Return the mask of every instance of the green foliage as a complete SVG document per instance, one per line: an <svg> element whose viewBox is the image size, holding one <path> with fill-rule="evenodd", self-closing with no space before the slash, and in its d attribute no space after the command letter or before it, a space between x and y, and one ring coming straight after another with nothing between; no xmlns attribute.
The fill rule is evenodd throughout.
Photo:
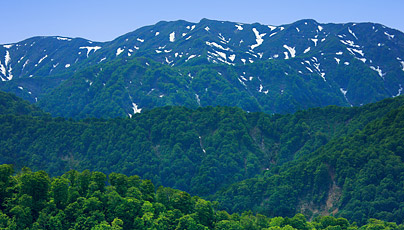
<svg viewBox="0 0 404 230"><path fill-rule="evenodd" d="M26 101L25 101L18 97L13 94L7 93L0 91L0 115L8 114L23 115L40 116L44 116L47 115L40 110L40 109Z"/></svg>
<svg viewBox="0 0 404 230"><path fill-rule="evenodd" d="M0 116L0 162L15 164L13 168L23 172L12 178L13 167L6 165L0 166L0 194L3 201L0 207L6 209L13 198L12 194L17 191L19 195L14 208L16 226L21 227L32 218L41 218L40 210L44 209L56 216L52 209L65 209L64 214L68 220L75 220L80 213L73 212L77 207L95 215L81 218L76 228L105 218L109 224L116 217L124 221L124 228L135 226L147 228L153 225L152 221L155 217L162 223L178 224L176 211L188 216L184 223L195 221L213 229L216 220L225 221L222 225L232 225L231 220L238 221L247 226L253 224L242 217L221 215L217 217L209 210L215 207L192 199L188 193L179 193L163 187L155 192L155 185L171 186L194 194L218 200L221 207L230 213L249 210L269 216L293 217L299 211L312 218L322 213L329 213L364 225L369 218L374 218L401 223L404 213L400 205L403 201L402 189L404 180L403 151L403 96L356 108L341 108L333 106L319 109L312 109L287 115L268 115L261 113L247 113L238 108L220 107L208 107L193 109L181 107L165 107L146 111L131 118L71 120L46 116L17 115L13 109ZM107 196L108 211L102 214L94 211L105 203L105 192ZM24 165L44 171L30 172ZM52 180L46 175L45 171L52 175L62 175ZM74 170L61 174L71 168L84 170L80 173ZM128 226L126 218L136 220ZM296 222L288 222L287 226L294 227ZM85 168L103 171L93 173ZM171 210L170 216L159 216ZM145 180L139 178L133 174L140 174ZM52 203L52 207L46 205L49 199ZM153 205L144 205L145 200ZM132 214L128 214L131 209L135 210ZM49 222L44 218L41 223ZM55 219L54 226L59 225Z"/></svg>
<svg viewBox="0 0 404 230"><path fill-rule="evenodd" d="M333 213L342 218L338 220L323 219L319 220L323 227L337 225L337 222L344 226L344 217L364 225L369 218L376 218L401 223L404 217L400 204L404 202L403 192L404 168L403 155L404 141L404 105L387 112L384 116L369 123L364 127L350 134L335 138L320 148L296 160L283 165L276 170L254 178L237 183L222 191L216 197L227 210L234 211L252 209L271 216L291 216L300 211L310 216L320 212L325 213ZM360 119L369 119L375 111L368 116ZM290 221L288 225L295 227Z"/></svg>
<svg viewBox="0 0 404 230"><path fill-rule="evenodd" d="M227 230L284 229L291 230L296 229L303 230L326 229L358 229L357 225L349 223L346 219L329 216L317 217L312 222L308 222L303 214L298 214L291 218L276 217L270 218L260 214L255 215L249 210L240 215L236 213L229 215L226 211L214 209L212 202L196 197L192 197L187 193L167 187L159 187L157 192L142 189L147 195L141 193L139 199L131 197L129 193L120 195L117 191L120 185L114 185L106 184L107 179L99 172L85 171L81 173L74 171L70 171L59 177L50 177L42 171L32 172L26 167L25 170L15 175L9 175L9 179L17 184L7 184L4 189L10 191L9 199L1 200L0 219L0 228L5 230L18 229L67 230L71 229L96 230L148 229L167 230L204 230L208 229ZM103 188L98 187L92 194L80 195L74 200L67 200L72 195L66 193L77 192L83 184L73 182L79 178L74 176L85 175L98 175L89 177L89 184L99 184L103 182ZM368 223L359 229L401 229L404 227L395 223L382 221L375 219L369 219ZM155 188L150 181L137 178L138 182L149 188ZM29 191L36 191L43 194L38 197L29 195ZM41 206L36 208L33 204L41 200ZM147 201L151 197L156 197L156 201ZM1 168L9 168L9 165L0 165ZM115 178L121 174L109 174ZM185 204L186 209L180 204ZM102 182L100 178L105 178ZM46 189L37 189L49 187Z"/></svg>

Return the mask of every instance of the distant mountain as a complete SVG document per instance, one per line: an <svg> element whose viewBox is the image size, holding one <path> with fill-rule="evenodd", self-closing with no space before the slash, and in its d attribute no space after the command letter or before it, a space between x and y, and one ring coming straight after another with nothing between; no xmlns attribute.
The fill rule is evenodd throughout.
<svg viewBox="0 0 404 230"><path fill-rule="evenodd" d="M107 117L131 115L139 111L165 105L184 105L190 107L213 105L237 106L249 111L263 111L269 113L284 113L306 108L330 105L357 106L400 95L404 86L404 33L375 23L320 24L313 20L302 20L288 25L274 26L225 22L204 19L197 23L183 21L163 22L141 28L109 42L94 42L79 38L49 37L34 37L18 43L0 46L0 64L1 90L12 92L39 105L51 114L74 117Z"/></svg>

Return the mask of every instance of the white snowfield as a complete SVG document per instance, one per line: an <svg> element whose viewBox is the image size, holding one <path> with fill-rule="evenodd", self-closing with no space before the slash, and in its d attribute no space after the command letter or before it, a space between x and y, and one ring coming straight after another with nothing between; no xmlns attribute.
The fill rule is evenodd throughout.
<svg viewBox="0 0 404 230"><path fill-rule="evenodd" d="M89 56L90 52L94 50L94 52L95 52L103 47L98 46L92 47L87 46L85 47L79 47L79 49L87 49L87 57Z"/></svg>
<svg viewBox="0 0 404 230"><path fill-rule="evenodd" d="M262 38L266 35L266 33L260 34L256 28L254 28L252 29L256 37L256 40L257 44L252 45L251 48L252 50L261 45L264 41Z"/></svg>

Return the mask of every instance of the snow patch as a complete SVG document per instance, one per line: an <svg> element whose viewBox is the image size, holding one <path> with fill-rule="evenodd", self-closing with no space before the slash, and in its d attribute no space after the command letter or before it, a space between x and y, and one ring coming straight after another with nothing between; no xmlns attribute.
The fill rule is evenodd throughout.
<svg viewBox="0 0 404 230"><path fill-rule="evenodd" d="M300 32L300 29L298 27L294 28L298 31L296 32Z"/></svg>
<svg viewBox="0 0 404 230"><path fill-rule="evenodd" d="M6 69L1 63L0 61L0 70L3 75L6 76ZM0 76L2 80L3 81L7 81L5 79Z"/></svg>
<svg viewBox="0 0 404 230"><path fill-rule="evenodd" d="M67 38L63 37L56 37L57 40L67 41L71 41L72 39Z"/></svg>
<svg viewBox="0 0 404 230"><path fill-rule="evenodd" d="M70 64L66 64L65 67L65 68L69 68L71 65Z"/></svg>
<svg viewBox="0 0 404 230"><path fill-rule="evenodd" d="M138 113L142 113L141 112L142 109L138 107L139 106L135 103L132 103L133 108L132 106L133 112L134 114Z"/></svg>
<svg viewBox="0 0 404 230"><path fill-rule="evenodd" d="M290 47L285 44L286 45L283 45L284 48L288 50L291 56L291 58L294 58L296 53L295 47Z"/></svg>
<svg viewBox="0 0 404 230"><path fill-rule="evenodd" d="M262 84L260 84L260 88L259 88L258 92L262 92L263 88Z"/></svg>
<svg viewBox="0 0 404 230"><path fill-rule="evenodd" d="M320 73L321 78L322 77L325 82L326 82L325 73Z"/></svg>
<svg viewBox="0 0 404 230"><path fill-rule="evenodd" d="M323 27L319 25L318 26L318 30L321 32L323 29Z"/></svg>
<svg viewBox="0 0 404 230"><path fill-rule="evenodd" d="M246 87L247 87L245 83L239 78L238 77L239 82Z"/></svg>
<svg viewBox="0 0 404 230"><path fill-rule="evenodd" d="M386 74L383 74L383 73L379 66L378 65L376 69L374 66L370 66L370 68L378 73L380 77L384 79L384 75Z"/></svg>
<svg viewBox="0 0 404 230"><path fill-rule="evenodd" d="M324 81L326 81L325 74L324 72L321 72L320 65L320 63L318 63L318 59L315 57L314 57L311 59L315 61L315 63L313 63L313 66L316 70L318 74L322 77Z"/></svg>
<svg viewBox="0 0 404 230"><path fill-rule="evenodd" d="M303 53L306 53L310 51L311 47L309 47L305 49Z"/></svg>
<svg viewBox="0 0 404 230"><path fill-rule="evenodd" d="M161 33L159 32L157 32L156 31L155 36L157 36Z"/></svg>
<svg viewBox="0 0 404 230"><path fill-rule="evenodd" d="M344 62L344 64L348 66L349 65L351 64L348 62Z"/></svg>
<svg viewBox="0 0 404 230"><path fill-rule="evenodd" d="M99 46L92 47L86 46L88 47L79 47L79 49L87 49L87 57L88 57L90 52L93 50L95 51L93 52L95 52L100 49L102 48Z"/></svg>
<svg viewBox="0 0 404 230"><path fill-rule="evenodd" d="M347 45L358 48L361 47L359 45L355 45L353 41L348 40L344 41L345 40L340 40L341 42L342 43L346 45Z"/></svg>
<svg viewBox="0 0 404 230"><path fill-rule="evenodd" d="M196 55L191 55L187 58L186 62L190 60L191 59L196 57Z"/></svg>
<svg viewBox="0 0 404 230"><path fill-rule="evenodd" d="M353 51L361 55L362 56L364 56L364 54L362 50L352 49Z"/></svg>
<svg viewBox="0 0 404 230"><path fill-rule="evenodd" d="M49 56L46 55L38 61L38 65L39 64L45 59Z"/></svg>
<svg viewBox="0 0 404 230"><path fill-rule="evenodd" d="M19 89L22 90L23 90L23 87L22 86L18 86Z"/></svg>
<svg viewBox="0 0 404 230"><path fill-rule="evenodd" d="M8 50L6 51L5 62L5 66L9 66L8 65L11 60L10 54Z"/></svg>
<svg viewBox="0 0 404 230"><path fill-rule="evenodd" d="M333 58L336 60L337 64L340 64L340 59L339 59L335 57Z"/></svg>
<svg viewBox="0 0 404 230"><path fill-rule="evenodd" d="M268 25L268 27L271 31L276 29L278 27L274 26Z"/></svg>
<svg viewBox="0 0 404 230"><path fill-rule="evenodd" d="M349 101L346 95L348 91L343 89L344 88L340 88L341 93L344 95L345 100L349 103L352 108L353 106Z"/></svg>
<svg viewBox="0 0 404 230"><path fill-rule="evenodd" d="M8 70L8 75L7 79L10 80L12 80L13 76L12 73L12 67L10 66Z"/></svg>
<svg viewBox="0 0 404 230"><path fill-rule="evenodd" d="M339 52L337 52L336 55L342 55L344 53L341 51Z"/></svg>
<svg viewBox="0 0 404 230"><path fill-rule="evenodd" d="M118 48L116 52L116 56L119 56L124 50L125 49Z"/></svg>
<svg viewBox="0 0 404 230"><path fill-rule="evenodd" d="M233 54L229 56L229 58L233 63L234 61L236 56L237 55Z"/></svg>
<svg viewBox="0 0 404 230"><path fill-rule="evenodd" d="M175 32L171 32L173 33L170 33L169 37L169 41L172 42L176 41L175 40Z"/></svg>
<svg viewBox="0 0 404 230"><path fill-rule="evenodd" d="M256 37L256 40L257 44L251 46L251 48L252 50L257 47L261 45L262 44L264 40L261 38L263 37L267 34L266 33L260 34L259 33L257 29L255 28L252 29Z"/></svg>
<svg viewBox="0 0 404 230"><path fill-rule="evenodd" d="M318 39L311 39L311 41L313 41L315 46L317 46Z"/></svg>
<svg viewBox="0 0 404 230"><path fill-rule="evenodd" d="M237 30L241 30L239 31L243 30L243 28L240 24L236 24L235 27L237 27Z"/></svg>
<svg viewBox="0 0 404 230"><path fill-rule="evenodd" d="M366 60L368 59L364 58L359 58L355 57L355 59L362 61L364 63L366 63Z"/></svg>
<svg viewBox="0 0 404 230"><path fill-rule="evenodd" d="M18 62L19 64L25 57L24 55L23 58L22 56Z"/></svg>
<svg viewBox="0 0 404 230"><path fill-rule="evenodd" d="M347 90L345 90L342 88L340 88L340 91L344 94L342 95L346 96Z"/></svg>
<svg viewBox="0 0 404 230"><path fill-rule="evenodd" d="M400 62L402 66L402 71L404 71L404 61L400 61Z"/></svg>
<svg viewBox="0 0 404 230"><path fill-rule="evenodd" d="M230 40L226 40L226 38L220 33L219 32L219 36L218 36L222 43L225 44L230 42L231 38L228 39Z"/></svg>
<svg viewBox="0 0 404 230"><path fill-rule="evenodd" d="M29 59L27 59L23 65L23 69L22 67L23 70L28 63L29 63Z"/></svg>
<svg viewBox="0 0 404 230"><path fill-rule="evenodd" d="M358 39L354 32L348 27L348 29L349 33L355 37L357 41Z"/></svg>
<svg viewBox="0 0 404 230"><path fill-rule="evenodd" d="M174 61L169 61L167 57L165 57L165 62L166 60L167 64L170 64Z"/></svg>
<svg viewBox="0 0 404 230"><path fill-rule="evenodd" d="M226 54L222 52L216 51L217 54L221 57L226 60Z"/></svg>
<svg viewBox="0 0 404 230"><path fill-rule="evenodd" d="M200 99L198 94L195 94L196 99L199 106L201 106Z"/></svg>
<svg viewBox="0 0 404 230"><path fill-rule="evenodd" d="M144 40L145 39L138 38L137 37L137 41L142 42L143 44Z"/></svg>
<svg viewBox="0 0 404 230"><path fill-rule="evenodd" d="M210 29L207 25L204 29L207 31L211 30Z"/></svg>
<svg viewBox="0 0 404 230"><path fill-rule="evenodd" d="M399 84L399 88L400 87L398 91L398 94L392 97L396 97L401 95L403 89L401 84Z"/></svg>
<svg viewBox="0 0 404 230"><path fill-rule="evenodd" d="M213 46L220 49L225 51L229 51L231 49L229 48L224 48L220 45L214 42L209 42L207 41L206 43L207 45L212 47Z"/></svg>
<svg viewBox="0 0 404 230"><path fill-rule="evenodd" d="M268 36L271 37L277 34L277 32L275 32L271 34Z"/></svg>
<svg viewBox="0 0 404 230"><path fill-rule="evenodd" d="M385 35L389 37L388 38L389 40L393 39L395 35L390 35L389 33L385 32L384 33Z"/></svg>

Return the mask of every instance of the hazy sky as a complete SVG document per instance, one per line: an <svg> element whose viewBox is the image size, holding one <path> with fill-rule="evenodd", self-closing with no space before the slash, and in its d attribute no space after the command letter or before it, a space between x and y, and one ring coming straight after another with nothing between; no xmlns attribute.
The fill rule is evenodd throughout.
<svg viewBox="0 0 404 230"><path fill-rule="evenodd" d="M67 1L59 0L1 0L0 44L6 44L20 41L30 37L46 35L52 36L57 35L71 37L80 37L96 41L107 41L146 25L152 25L162 20L169 21L181 19L197 23L202 18L248 23L258 22L267 25L278 25L291 23L298 20L311 18L321 23L360 22L377 22L404 32L404 0L282 0L278 1L266 0L205 0L201 1L185 0L171 0L165 1L147 0L71 0Z"/></svg>

